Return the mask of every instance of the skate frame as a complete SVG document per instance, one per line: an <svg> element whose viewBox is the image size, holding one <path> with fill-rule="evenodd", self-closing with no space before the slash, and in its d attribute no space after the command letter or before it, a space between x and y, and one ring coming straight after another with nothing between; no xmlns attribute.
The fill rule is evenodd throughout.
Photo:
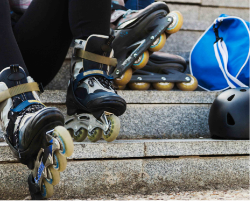
<svg viewBox="0 0 251 201"><path fill-rule="evenodd" d="M134 44L129 47L126 48L126 52L127 51L135 49L125 60L122 59L117 65L117 66L114 71L111 75L112 77L117 78L121 77L126 70L131 66L133 65L135 60L139 58L153 43L163 32L163 30L165 30L171 25L173 21L173 17L166 15L168 16L166 16L162 18L158 18L158 23L156 23L156 27L149 36ZM115 30L115 35L127 35L122 33L127 32L127 30ZM167 12L165 11L163 10L163 12Z"/></svg>

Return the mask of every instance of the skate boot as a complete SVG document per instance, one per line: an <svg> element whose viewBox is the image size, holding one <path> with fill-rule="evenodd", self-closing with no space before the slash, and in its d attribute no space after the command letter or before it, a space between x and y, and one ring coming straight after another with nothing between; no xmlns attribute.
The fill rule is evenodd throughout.
<svg viewBox="0 0 251 201"><path fill-rule="evenodd" d="M53 185L58 184L61 175L58 173L65 170L67 162L66 157L70 156L73 152L73 142L69 133L63 126L64 124L64 118L62 114L57 108L47 107L41 102L38 96L39 86L29 75L27 78L25 71L18 65L12 65L0 71L0 121L4 136L14 155L20 162L28 166L28 168L32 170L32 172L28 179L29 188L32 199L41 199L51 197L53 193Z"/></svg>
<svg viewBox="0 0 251 201"><path fill-rule="evenodd" d="M183 18L180 12L176 11L169 13L169 9L165 3L161 2L156 2L143 9L138 11L122 9L123 5L119 5L112 3L113 12L111 18L111 26L114 30L115 38L113 45L114 50L118 63L112 75L115 79L115 84L118 86L125 86L131 79L133 71L143 68L148 63L149 55L153 52L158 51L164 47L166 40L170 35L179 31L183 23Z"/></svg>
<svg viewBox="0 0 251 201"><path fill-rule="evenodd" d="M85 41L76 39L71 66L71 76L68 88L66 101L67 109L67 113L70 117L66 120L65 127L68 129L75 141L83 141L87 136L90 141L95 142L99 140L102 136L106 141L110 142L116 139L119 133L120 127L120 122L118 117L124 113L126 109L126 101L118 95L113 87L112 81L113 79L109 74L117 64L117 60L113 58L113 51L111 47L111 44L114 37L111 37L99 35L92 35Z"/></svg>
<svg viewBox="0 0 251 201"><path fill-rule="evenodd" d="M194 91L198 87L198 83L197 79L193 76L188 74L188 75L184 73L187 65L185 59L177 55L173 55L168 53L158 52L152 54L147 64L143 70L136 70L128 84L129 88L135 90L146 90L150 88L151 84L154 89L168 91L172 89L176 83L177 88L183 91Z"/></svg>

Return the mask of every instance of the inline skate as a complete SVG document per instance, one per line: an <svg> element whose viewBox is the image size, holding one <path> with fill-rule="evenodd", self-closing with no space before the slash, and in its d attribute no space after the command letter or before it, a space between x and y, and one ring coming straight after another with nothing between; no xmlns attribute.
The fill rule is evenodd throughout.
<svg viewBox="0 0 251 201"><path fill-rule="evenodd" d="M157 2L150 5L144 9L137 11L124 9L123 5L119 5L113 2L112 5L111 27L114 31L115 39L113 42L113 46L115 54L114 57L118 59L118 63L113 72L112 75L115 79L115 83L119 88L126 85L130 81L135 70L139 70L146 66L149 60L149 55L163 48L167 39L170 35L179 31L183 23L183 18L181 13L177 11L169 12L169 9L165 3L161 2Z"/></svg>
<svg viewBox="0 0 251 201"><path fill-rule="evenodd" d="M156 52L151 55L149 60L143 70L136 70L132 76L131 80L128 84L129 88L135 90L146 90L150 88L151 84L154 89L167 91L172 90L176 82L177 88L183 91L194 91L198 86L198 82L195 77L191 75L187 75L184 73L186 69L187 65L185 59L177 55L166 53L160 52ZM120 89L124 89L126 87L121 85Z"/></svg>
<svg viewBox="0 0 251 201"><path fill-rule="evenodd" d="M59 172L60 172L65 170L67 162L66 157L70 156L73 152L73 142L69 133L63 126L64 124L64 118L62 113L57 108L51 107L47 107L41 102L37 93L40 89L38 84L29 76L27 78L25 71L18 65L12 65L0 71L0 121L2 129L4 132L4 137L15 157L22 163L28 166L32 171L28 179L29 188L32 199L40 199L52 197L53 192L53 185L59 184L60 176Z"/></svg>
<svg viewBox="0 0 251 201"><path fill-rule="evenodd" d="M95 142L99 140L102 136L108 143L116 139L119 133L120 127L120 121L118 117L124 113L126 109L126 101L117 94L112 84L113 78L109 74L117 64L117 60L113 56L113 50L111 46L114 36L92 35L85 41L78 39L75 42L71 65L71 76L67 92L66 104L68 117L65 123L65 127L68 129L75 141L83 141L87 136L90 141Z"/></svg>

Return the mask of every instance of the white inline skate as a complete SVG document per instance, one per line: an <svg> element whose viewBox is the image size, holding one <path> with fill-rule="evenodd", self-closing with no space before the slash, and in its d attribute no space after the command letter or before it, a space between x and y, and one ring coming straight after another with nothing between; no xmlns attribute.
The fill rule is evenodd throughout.
<svg viewBox="0 0 251 201"><path fill-rule="evenodd" d="M71 77L68 88L66 101L67 109L67 113L69 117L66 121L65 126L70 132L73 138L77 141L83 141L87 136L91 142L97 142L102 136L106 141L110 142L116 139L119 133L120 127L120 122L118 117L124 113L126 109L126 101L118 95L113 87L113 78L109 76L110 73L117 64L117 60L113 58L113 51L111 45L113 37L98 35L91 35L86 41L80 40L76 40L71 64Z"/></svg>
<svg viewBox="0 0 251 201"><path fill-rule="evenodd" d="M59 172L60 172L65 170L67 163L66 157L72 155L73 151L73 141L68 131L63 127L64 123L64 116L57 108L51 107L46 107L40 100L37 93L40 90L38 85L29 75L27 78L25 71L18 65L12 65L0 71L0 121L4 136L14 155L20 162L28 166L29 169L32 169L32 172L28 179L29 188L32 199L40 199L52 197L53 192L53 185L59 184L60 176Z"/></svg>

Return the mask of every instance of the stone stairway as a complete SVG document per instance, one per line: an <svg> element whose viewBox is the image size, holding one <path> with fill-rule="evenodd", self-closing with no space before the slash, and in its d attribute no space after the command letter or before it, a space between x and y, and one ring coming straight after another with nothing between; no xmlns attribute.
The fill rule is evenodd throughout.
<svg viewBox="0 0 251 201"><path fill-rule="evenodd" d="M209 137L209 130L207 121L210 107L210 105L214 100L218 93L214 92L190 92L172 91L168 92L158 91L136 91L127 90L123 91L118 91L118 94L122 96L127 102L127 109L124 115L120 116L121 124L121 130L118 139L175 139L190 138ZM66 92L61 90L55 91L46 91L41 97L42 101L48 106L55 106L61 109L61 111L66 115L66 109L65 102Z"/></svg>
<svg viewBox="0 0 251 201"><path fill-rule="evenodd" d="M211 105L219 93L200 91L190 92L172 91L168 92L156 91L127 91L117 91L125 99L128 104L126 113L120 117L121 123L121 130L117 141L109 143L102 141L93 144L87 140L83 142L75 142L75 150L73 156L68 159L68 165L66 171L61 174L61 183L55 187L54 199L83 199L91 195L147 193L166 191L220 189L249 188L249 166L250 142L245 140L240 141L230 140L211 140L208 125L208 116ZM239 16L249 21L249 0L239 0L164 0L171 10L180 10L184 17L184 24L181 30L170 37L162 51L181 55L188 60L190 51L194 44L209 25L222 13ZM23 199L29 194L28 190L27 177L30 171L13 157L7 145L3 140L0 130L0 199ZM69 68L72 48L70 48L65 61L60 71L51 83L46 87L47 91L40 97L47 106L56 106L66 115L65 101L67 84L69 79Z"/></svg>
<svg viewBox="0 0 251 201"><path fill-rule="evenodd" d="M162 192L189 190L222 189L249 188L249 165L250 143L246 140L239 141L231 140L217 140L209 139L209 130L207 124L208 114L211 104L218 94L214 92L188 92L172 91L168 92L152 91L119 91L118 93L126 99L128 106L126 113L120 117L122 127L118 140L108 143L102 140L96 143L92 143L87 140L83 142L75 142L74 154L68 160L67 170L61 174L61 183L55 187L55 194L53 198L57 199L86 198L91 195L103 195L115 193L117 194ZM0 199L23 199L28 193L27 177L30 171L13 157L9 148L5 142L0 142ZM41 97L43 102L49 106L57 106L64 114L66 113L65 100L66 92L61 90L55 91L46 91Z"/></svg>
<svg viewBox="0 0 251 201"><path fill-rule="evenodd" d="M85 142L81 143L75 143L75 150L73 156L68 159L68 165L66 170L61 175L61 181L55 188L54 199L84 199L91 195L134 194L138 193L167 192L187 190L195 190L216 189L220 190L244 188L249 188L249 141L218 140L206 139L173 139L163 140L119 140L109 143L102 141L98 143ZM9 149L3 141L0 145L0 195L1 199L24 199L28 194L28 186L26 182L29 172L26 167L20 164L12 157Z"/></svg>
<svg viewBox="0 0 251 201"><path fill-rule="evenodd" d="M206 138L210 137L208 125L208 118L210 106L218 94L218 92L205 92L201 91L191 92L171 91L167 92L161 91L136 91L127 90L123 91L118 91L118 94L122 96L127 102L127 109L124 115L120 116L121 126L120 133L118 139L182 139L197 138L201 137ZM66 91L62 90L46 90L41 96L41 101L48 106L53 106L58 107L66 116L66 107L65 105Z"/></svg>

